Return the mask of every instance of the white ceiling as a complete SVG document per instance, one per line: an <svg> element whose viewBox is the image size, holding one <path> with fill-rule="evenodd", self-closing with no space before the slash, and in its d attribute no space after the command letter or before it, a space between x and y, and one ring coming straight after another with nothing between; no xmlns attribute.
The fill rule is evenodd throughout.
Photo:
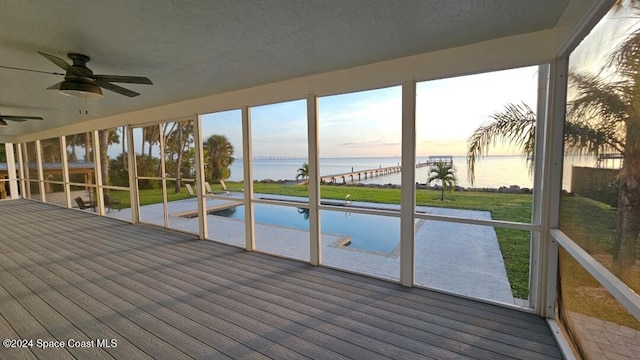
<svg viewBox="0 0 640 360"><path fill-rule="evenodd" d="M52 72L64 72L36 52L40 51L64 58L71 51L91 56L88 66L97 74L135 75L149 77L155 85L120 84L143 94L133 99L104 90L104 99L83 101L61 95L47 87L62 80L61 76L0 68L0 114L39 116L46 117L42 122L14 123L0 130L0 136L20 135L84 121L258 85L450 48L492 39L554 28L568 5L569 0L302 0L55 0L12 0L0 2L0 65Z"/></svg>

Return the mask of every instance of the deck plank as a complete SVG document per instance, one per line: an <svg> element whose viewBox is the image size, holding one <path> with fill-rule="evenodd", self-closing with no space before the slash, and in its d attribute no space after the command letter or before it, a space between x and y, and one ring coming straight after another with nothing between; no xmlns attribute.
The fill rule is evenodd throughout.
<svg viewBox="0 0 640 360"><path fill-rule="evenodd" d="M120 277L118 273L101 273L93 272L90 268L80 266L85 259L81 253L75 260L74 271L64 266L69 256L79 255L76 253L63 253L60 246L56 246L47 253L50 260L54 261L58 266L55 271L66 279L79 283L83 283L83 287L98 300L118 313L131 320L141 328L151 332L165 343L176 348L172 351L167 345L164 356L169 354L178 358L187 356L197 358L208 356L225 357L224 355L209 345L173 328L172 324L175 320L169 308L162 306L157 307L143 299L136 299L133 291L117 286L113 286L113 281L109 277ZM48 242L52 245L57 244L52 237ZM24 237L25 244L34 239ZM67 241L72 240L75 235L68 235ZM36 249L39 244L32 244L31 249ZM21 244L13 243L12 246L19 248ZM46 259L41 252L34 256L40 255L42 259ZM248 352L242 355L250 355ZM158 357L163 355L159 352ZM154 313L155 309L159 313Z"/></svg>
<svg viewBox="0 0 640 360"><path fill-rule="evenodd" d="M119 346L102 348L114 358L119 359L124 358L147 359L152 359L152 357L147 355L142 351L129 342L121 335L115 332L100 321L91 314L75 303L79 297L74 295L72 298L68 298L35 274L38 272L46 274L50 274L47 270L34 272L35 265L29 263L28 267L33 271L23 270L19 278L28 283L31 291L38 294L48 294L43 299L48 303L51 308L58 312L83 332L85 338L90 340L105 339L117 339ZM0 263L4 266L18 266L14 260L0 253ZM57 289L61 289L72 285L68 283L55 283ZM8 249L4 243L0 243L0 251ZM81 358L87 358L88 352L83 352ZM80 337L74 338L80 340ZM14 258L18 257L14 254ZM93 336L91 339L89 335Z"/></svg>
<svg viewBox="0 0 640 360"><path fill-rule="evenodd" d="M268 291L252 293L251 289L268 281L269 277L259 278L252 274L251 282L256 285L244 284L244 292L239 292L233 297L241 297L250 305L254 307L267 308L285 315L294 320L299 319L302 313L307 326L322 330L330 324L309 322L308 314L318 309L312 308L300 309L298 303L300 299L292 299L281 297L273 297ZM387 344L383 341L378 341L372 344L370 337L380 329L373 327L369 327L359 332L350 332L351 335L346 337L352 342L357 342L363 348L354 353L360 357L371 357L364 353L366 348L374 348L378 347L380 352L389 356L401 358L410 358L417 355L393 344ZM246 279L241 276L233 279L217 277L223 269L216 269L216 276L208 275L214 269L206 267L197 272L191 265L177 269L174 275L182 278L185 282L194 281L203 287L209 286L211 281L215 281L216 285L232 290L237 282L242 282ZM452 356L460 357L460 354L443 352L432 346L423 346L418 350L421 354L426 355L430 354L436 358L448 358ZM324 330L327 335L334 334L342 334L346 330L337 326ZM185 279L185 274L194 273L204 275L207 279L202 279L195 276ZM158 255L165 255L169 250L164 247ZM270 299L271 301L256 303L256 299ZM361 339L360 333L368 333L367 339ZM202 259L189 259L189 262L198 262ZM282 308L284 304L289 304L288 311ZM326 347L339 347L337 342ZM398 335L392 333L388 333L384 335L393 337ZM155 250L149 250L145 253L146 257ZM398 337L397 341L401 343L405 340ZM273 304L278 304L278 308L272 308ZM174 258L170 263L180 258ZM122 259L112 259L117 262ZM344 336L340 335L335 341Z"/></svg>
<svg viewBox="0 0 640 360"><path fill-rule="evenodd" d="M286 281L278 281L268 278L268 274L275 272L262 272L262 268L248 267L247 271L253 272L254 276L259 275L266 276L265 280L258 282L256 286L267 292L271 286L279 291L278 292L294 299L296 303L311 302L313 308L304 310L305 312L318 308L325 312L342 313L337 315L362 315L370 321L383 318L378 302L384 306L388 304L376 300L376 306L368 306L372 303L360 302L351 298L341 302L339 297L337 303L328 308L324 306L332 301L329 293L333 291L330 285L319 290L305 288L306 283L301 281L295 282L289 276ZM536 344L526 339L532 334L525 334L524 338L497 333L502 336L501 342L494 343L494 347L487 350L494 351L500 349L503 353L514 354L515 351L519 357L536 358L535 351L541 350L540 347L530 346L534 352L519 351L522 349L511 345L515 341L524 345ZM189 272L199 268L203 270L216 268L216 274L231 273L242 275L239 270L242 266L239 261L225 263L223 259L217 257L215 261L202 264L199 260L196 266L183 270ZM411 308L395 306L391 311L387 311L387 318L391 321L396 320L403 311L411 312L403 320L425 320L420 318L420 312ZM418 339L427 337L431 335L433 339L432 345L437 343L436 339L444 340L439 335L448 330L432 321L428 323L424 321L425 327L433 327L430 333L414 333L414 337ZM482 339L473 334L484 331L485 327L476 326L465 330L468 334L466 341L471 345L483 340L482 345L487 345L490 340L486 338ZM459 322L457 330L448 332L454 335L455 339L461 340L460 324L467 328L467 324ZM545 356L553 356L555 348L549 347L542 349ZM482 350L477 348L470 352L475 356L480 356ZM168 249L163 249L161 256L171 253ZM346 310L353 301L357 302L350 310ZM371 314L362 314L363 309L370 310ZM494 353L486 353L488 358L495 357ZM394 324L386 321L383 326L387 327ZM375 323L370 324L376 328L383 324ZM407 332L400 334L404 337L409 336ZM388 339L390 335L386 334L382 338ZM322 301L313 301L318 298L322 298ZM298 296L301 292L305 296ZM441 358L443 354L437 354ZM500 323L499 327L505 325ZM355 295L363 297L359 294Z"/></svg>
<svg viewBox="0 0 640 360"><path fill-rule="evenodd" d="M526 349L527 345L534 351L541 351L545 354L550 356L554 354L556 348L553 346L535 346L536 342L529 341L528 338L538 334L529 332L521 337L516 337L505 333L505 334L498 333L498 336L502 335L502 345L498 344L498 346L504 346L506 344L507 351L511 352L515 350L511 344L515 341L518 341L518 344L522 343ZM291 290L300 291L304 291L305 283L301 282L293 286L290 280L283 285L288 286ZM219 270L222 271L228 270L231 271L236 270L241 267L240 263L236 261L237 262L225 264L225 266ZM327 286L320 292L313 293L302 299L312 298L332 291L331 286ZM507 327L507 331L517 330L517 328L510 329L509 326L499 323L495 326L501 331L505 331L502 327ZM467 331L471 334L486 330L485 326L484 328L475 327ZM216 258L216 264L212 263L207 265L207 268L219 264L225 260L221 258ZM407 309L407 307L396 307L396 308L392 315L397 316L399 310ZM407 318L416 316L416 312L410 309L412 304L409 304L408 311L414 312L407 316ZM533 354L522 353L521 356L531 357ZM340 309L345 304L338 304L337 308ZM474 338L469 341L476 342L480 339ZM167 253L168 249L163 249L163 253ZM192 260L200 262L200 260L195 258L190 260ZM197 249L199 254L201 253L200 249ZM376 313L376 317L380 316L380 314ZM295 295L295 291L290 293ZM232 267L227 265L235 265ZM360 294L356 296L362 296ZM328 299L322 299L325 301ZM261 269L255 270L260 271Z"/></svg>
<svg viewBox="0 0 640 360"><path fill-rule="evenodd" d="M2 315L12 327L17 335L17 339L28 340L32 340L33 344L27 349L5 349L4 347L0 350L7 353L6 354L30 351L38 358L75 359L65 348L54 348L46 349L38 347L36 343L38 339L47 341L54 340L53 335L46 330L6 289L4 284L0 286L0 297L2 300Z"/></svg>
<svg viewBox="0 0 640 360"><path fill-rule="evenodd" d="M251 333L237 326L232 322L221 320L183 302L193 294L185 292L168 297L160 289L167 292L173 279L169 278L167 282L158 282L155 277L144 275L149 269L158 264L152 263L146 268L142 262L134 263L143 266L137 269L126 268L117 264L120 259L127 256L124 252L117 255L109 255L105 252L96 254L81 249L94 249L94 245L78 243L74 244L53 243L56 247L55 252L64 256L70 254L65 248L73 249L75 253L83 257L76 262L79 266L79 272L88 278L105 276L110 279L101 281L101 286L112 292L118 291L120 287L130 290L122 293L124 299L139 305L141 309L153 314L171 324L175 324L182 332L187 333L216 348L225 350L230 357L252 358L262 349L267 349L268 356L276 358L299 358L300 354L291 351L274 342L260 341ZM253 345L256 352L245 346L240 341ZM227 337L226 332L239 339L235 341ZM164 307L172 311L157 312ZM156 288L149 286L150 283L156 285ZM194 293L198 293L198 289L193 289ZM72 236L66 240L73 240ZM135 281L138 277L142 281Z"/></svg>
<svg viewBox="0 0 640 360"><path fill-rule="evenodd" d="M3 347L2 351L6 353L8 357L18 360L30 360L37 359L33 353L30 348L5 348ZM2 334L2 339L20 339L20 337L9 324L5 318L0 314L0 334ZM1 291L5 291L3 287L0 291L0 301L5 301L6 292L3 297L3 295Z"/></svg>
<svg viewBox="0 0 640 360"><path fill-rule="evenodd" d="M80 341L90 341L90 339L73 324L42 300L33 290L26 286L23 282L27 282L31 279L26 276L24 271L16 271L15 276L5 271L0 271L0 281L35 319L50 332L53 338L44 340L53 340L57 339L62 341L72 339ZM89 348L82 348L71 346L67 343L65 344L67 351L75 357L81 358L102 359L114 359L102 349L93 347ZM11 261L0 254L0 264Z"/></svg>
<svg viewBox="0 0 640 360"><path fill-rule="evenodd" d="M111 244L106 245L94 244L89 239L87 245L80 242L66 244L62 242L53 243L57 252L64 247L73 248L76 253L82 253L81 262L84 257L94 258L108 267L114 267L116 263L122 262L126 255L127 248L122 248L123 251L117 250L118 256L114 257L110 257L106 251L101 253L101 257L90 253L83 253L81 249L91 251L101 246L108 250L119 249ZM313 341L321 340L326 347L317 349L311 353L309 353L308 345L299 348L312 357L316 358L320 357L325 358L344 358L340 357L332 356L332 347L336 347L340 348L340 344L345 342L338 337L325 336L309 327L303 328L298 327L289 337L297 333L305 333L313 332L307 337ZM353 346L343 346L348 352L351 357L360 358L376 358L375 354L364 348L356 348ZM125 268L123 273L130 274L143 273L153 266L158 264L158 258L147 267L143 266L139 270L132 271ZM198 287L191 287L190 290L197 295L212 284L204 282ZM149 277L144 279L136 287L140 286L151 281L159 275L154 272L153 278ZM152 251L152 246L144 245L141 254L148 256L149 251ZM250 298L247 308L240 310L246 312L255 307ZM162 283L165 288L171 281L176 282L174 278L168 278ZM143 257L129 264L135 266L144 262ZM76 236L70 235L65 241L73 241ZM256 324L253 322L249 324L249 328L255 328ZM184 285L183 281L177 281L177 286ZM271 324L274 320L272 317L267 320ZM236 287L241 286L241 284L233 284L232 287ZM180 276L180 272L173 274ZM238 301L234 297L231 301ZM117 272L115 275L122 274ZM127 237L131 235L126 233Z"/></svg>
<svg viewBox="0 0 640 360"><path fill-rule="evenodd" d="M149 358L157 358L165 356L172 356L177 358L186 357L183 353L156 338L143 327L137 325L126 316L115 311L103 303L103 299L94 296L92 288L82 285L82 281L77 281L79 288L66 282L55 282L56 278L62 279L56 275L52 276L50 274L61 274L65 275L64 270L52 264L50 269L37 270L36 273L42 276L45 281L51 281L52 285L69 299L74 299L75 304L81 309L108 325L115 333L106 332L108 336L102 337L105 331L98 326L98 320L89 321L89 325L98 329L88 332L89 337L97 339L116 339L118 343L117 347L126 351L120 358L128 358L131 354L136 354L130 358L138 359ZM141 348L143 352L136 352L134 345L128 346L129 342ZM69 340L64 337L57 340Z"/></svg>
<svg viewBox="0 0 640 360"><path fill-rule="evenodd" d="M61 358L195 358L208 357L222 358L425 359L529 359L560 358L560 352L545 322L537 316L502 307L417 288L405 288L393 283L258 253L249 253L234 247L207 241L195 241L193 236L146 225L134 225L84 212L24 200L0 202L0 219L7 229L0 234L0 331L11 336L118 338L119 347L91 352L60 352ZM26 359L51 357L52 353L33 349L19 353Z"/></svg>
<svg viewBox="0 0 640 360"><path fill-rule="evenodd" d="M348 322L347 327L357 329L356 333L365 334L370 337L376 337L381 344L393 338L396 344L406 343L407 348L413 347L414 352L441 358L452 357L454 353L432 346L438 343L438 340L446 342L446 338L441 338L434 333L422 332L414 335L414 339L432 339L428 348L422 347L418 348L416 343L406 342L407 333L398 334L391 332L385 332L379 328L390 325L388 321L376 321L372 324L365 324L364 322L350 321L350 314L359 312L352 310L343 311L342 304L331 305L320 291L308 296L301 296L295 291L303 291L304 283L297 284L292 291L286 289L289 285L285 282L279 282L280 288L268 277L269 273L257 274L254 271L251 275L254 285L246 285L245 293L251 302L251 298L270 299L272 303L278 303L303 314L312 314L319 319L340 326ZM220 258L216 258L215 263L202 264L203 259L192 258L188 260L196 265L177 268L174 276L179 277L185 281L199 281L198 286L206 286L208 281L214 281L221 286L225 286L226 281L233 283L244 279L242 272L236 271L227 264L219 263ZM382 349L382 354L398 354L402 359L413 354L403 354L401 349L394 348L392 349ZM165 248L156 255L167 257L172 253L171 249ZM457 350L460 342L449 341L449 348ZM268 292L277 289L279 293L287 294L274 297ZM215 269L217 279L213 279L208 273ZM478 357L482 349L474 349L473 354ZM485 358L493 358L495 354L488 352ZM305 307L301 304L310 301L314 304ZM369 320L376 319L379 314L367 317ZM332 329L330 333L335 333L336 329ZM192 274L191 278L184 274ZM257 290L251 292L251 287ZM337 315L337 320L331 319ZM314 300L319 297L323 300ZM336 315L335 311L342 312ZM150 250L152 254L156 250ZM353 335L350 340L354 341ZM172 260L181 259L179 257Z"/></svg>

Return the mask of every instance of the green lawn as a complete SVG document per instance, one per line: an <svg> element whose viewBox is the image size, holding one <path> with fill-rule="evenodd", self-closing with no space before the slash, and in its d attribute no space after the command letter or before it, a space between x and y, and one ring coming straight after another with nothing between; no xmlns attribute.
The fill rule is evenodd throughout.
<svg viewBox="0 0 640 360"><path fill-rule="evenodd" d="M162 189L146 189L139 191L140 203L141 206L163 202ZM130 207L129 191L123 191L111 190L109 194L111 198L119 203L118 206L114 206L114 209L118 208L122 209ZM180 193L175 193L169 189L167 197L169 201L182 200L187 198L187 191L184 187Z"/></svg>
<svg viewBox="0 0 640 360"><path fill-rule="evenodd" d="M613 244L616 231L617 219L617 210L601 202L580 196L563 196L561 204L560 229L570 237L589 253L611 253L613 249Z"/></svg>
<svg viewBox="0 0 640 360"><path fill-rule="evenodd" d="M563 196L561 206L560 229L598 261L636 292L640 294L640 266L636 265L630 268L620 269L615 263L612 256L617 224L617 210L603 203L576 195L577 196ZM561 286L564 304L567 309L604 320L640 330L640 322L631 315L580 265L566 252L560 251L560 262Z"/></svg>

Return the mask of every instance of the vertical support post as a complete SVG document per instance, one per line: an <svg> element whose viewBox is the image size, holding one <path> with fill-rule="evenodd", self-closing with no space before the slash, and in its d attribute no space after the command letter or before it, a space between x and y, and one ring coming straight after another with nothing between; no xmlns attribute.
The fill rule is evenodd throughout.
<svg viewBox="0 0 640 360"><path fill-rule="evenodd" d="M128 162L129 183L130 193L131 222L135 224L140 222L139 193L137 174L137 167L133 133L133 129L129 126L127 126L125 132L127 140L128 148L127 156Z"/></svg>
<svg viewBox="0 0 640 360"><path fill-rule="evenodd" d="M66 148L66 137L61 135L59 139L60 141L61 157L62 171L63 181L64 185L65 203L66 208L72 208L70 189L70 183L68 164L68 158Z"/></svg>
<svg viewBox="0 0 640 360"><path fill-rule="evenodd" d="M534 169L532 214L531 223L541 225L544 200L543 195L543 189L546 185L544 182L543 165L548 154L545 153L545 141L546 131L548 124L547 110L549 102L549 64L543 64L538 66L538 87L536 117L535 140L533 155L533 169ZM541 256L541 240L540 231L531 231L530 236L529 291L528 304L536 309L539 303L539 297L541 282L542 265Z"/></svg>
<svg viewBox="0 0 640 360"><path fill-rule="evenodd" d="M204 196L204 184L205 180L202 129L202 117L200 114L196 114L193 121L194 137L195 162L196 174L196 181L197 201L199 221L199 239L202 240L208 238L208 219L206 209L206 199Z"/></svg>
<svg viewBox="0 0 640 360"><path fill-rule="evenodd" d="M309 221L310 243L310 264L318 266L321 262L322 257L321 246L321 225L319 205L320 205L320 193L319 160L318 111L317 96L310 94L307 98L308 154L309 166L308 190L309 192Z"/></svg>
<svg viewBox="0 0 640 360"><path fill-rule="evenodd" d="M30 185L26 178L28 175L28 164L26 148L26 143L18 144L17 151L18 149L19 174L20 180L21 194L21 198L30 198Z"/></svg>
<svg viewBox="0 0 640 360"><path fill-rule="evenodd" d="M16 176L16 161L13 147L13 143L5 143L5 149L7 165L7 169L9 180L9 190L11 194L11 199L19 199L18 188L18 180Z"/></svg>
<svg viewBox="0 0 640 360"><path fill-rule="evenodd" d="M159 137L160 159L160 163L161 183L163 198L163 223L165 228L169 228L168 205L166 180L165 161L165 144L163 124L157 124Z"/></svg>
<svg viewBox="0 0 640 360"><path fill-rule="evenodd" d="M40 201L45 204L46 201L45 189L44 182L44 175L42 162L41 145L40 140L36 140L35 143L36 160L37 166L38 178L38 182L40 197Z"/></svg>
<svg viewBox="0 0 640 360"><path fill-rule="evenodd" d="M247 251L251 251L255 250L255 232L254 221L253 196L253 177L252 154L251 120L250 108L247 106L242 106L242 126L243 148L244 183L245 228L246 243L245 248Z"/></svg>
<svg viewBox="0 0 640 360"><path fill-rule="evenodd" d="M104 216L105 213L104 208L104 194L102 176L102 168L100 154L100 146L99 139L98 130L91 131L93 146L93 152L94 168L96 176L95 175L96 195L97 211L100 216Z"/></svg>
<svg viewBox="0 0 640 360"><path fill-rule="evenodd" d="M415 150L416 146L415 123L416 99L416 85L414 80L407 80L402 85L402 157L401 161L402 167L401 177L400 244L400 281L403 286L409 287L413 285L415 276L414 261L415 223L414 219L415 205Z"/></svg>
<svg viewBox="0 0 640 360"><path fill-rule="evenodd" d="M542 207L541 222L541 259L540 288L539 303L536 309L539 315L550 318L555 317L555 301L557 294L558 256L558 244L550 234L550 229L558 227L564 152L564 126L566 107L568 64L568 57L554 59L551 63L549 71L549 104L547 108L547 119L545 129L545 156L543 164L543 186L542 203L546 205Z"/></svg>

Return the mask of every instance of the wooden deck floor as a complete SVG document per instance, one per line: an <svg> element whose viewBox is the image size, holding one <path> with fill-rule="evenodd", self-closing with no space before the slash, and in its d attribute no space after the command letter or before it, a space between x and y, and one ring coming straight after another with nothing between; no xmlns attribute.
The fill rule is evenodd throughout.
<svg viewBox="0 0 640 360"><path fill-rule="evenodd" d="M0 337L4 339L32 339L34 346L24 349L0 349L0 359L183 359L187 358L364 359L441 359L458 358L489 359L513 358L524 359L560 358L560 352L545 322L537 316L425 290L402 287L396 284L261 254L253 253L148 226L133 225L83 212L22 200L0 202ZM117 347L70 348L67 342L71 340L115 339ZM39 349L37 339L64 341L65 348Z"/></svg>

